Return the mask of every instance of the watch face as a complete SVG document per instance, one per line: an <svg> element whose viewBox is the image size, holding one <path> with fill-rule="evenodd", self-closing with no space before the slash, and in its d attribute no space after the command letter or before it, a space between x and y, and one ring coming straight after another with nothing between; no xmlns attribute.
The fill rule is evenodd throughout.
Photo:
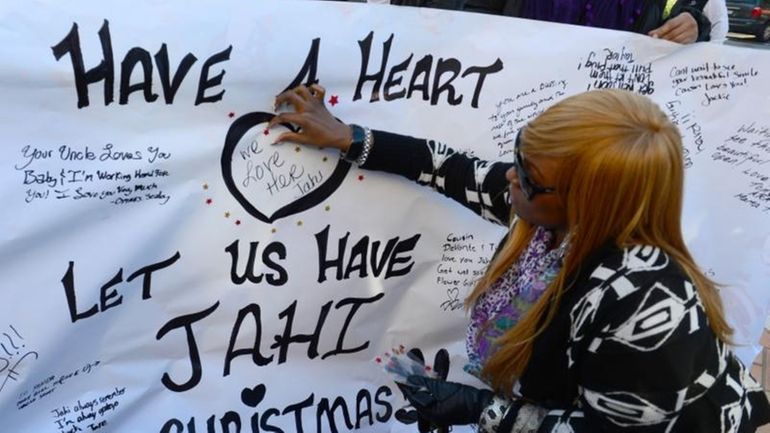
<svg viewBox="0 0 770 433"><path fill-rule="evenodd" d="M350 125L352 130L352 143L359 143L363 144L363 143L365 139L365 131L363 127L356 125Z"/></svg>
<svg viewBox="0 0 770 433"><path fill-rule="evenodd" d="M366 132L364 128L358 125L351 124L352 138L350 145L348 149L343 158L349 162L355 162L361 154L363 150L364 143L366 136Z"/></svg>

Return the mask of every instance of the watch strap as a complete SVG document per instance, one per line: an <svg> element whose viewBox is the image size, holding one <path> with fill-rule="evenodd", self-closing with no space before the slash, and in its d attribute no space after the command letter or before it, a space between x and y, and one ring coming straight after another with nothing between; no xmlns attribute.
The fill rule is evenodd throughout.
<svg viewBox="0 0 770 433"><path fill-rule="evenodd" d="M346 152L341 155L342 158L347 161L355 164L361 166L366 162L373 146L373 135L370 129L366 127L362 127L351 123L352 137L351 144Z"/></svg>

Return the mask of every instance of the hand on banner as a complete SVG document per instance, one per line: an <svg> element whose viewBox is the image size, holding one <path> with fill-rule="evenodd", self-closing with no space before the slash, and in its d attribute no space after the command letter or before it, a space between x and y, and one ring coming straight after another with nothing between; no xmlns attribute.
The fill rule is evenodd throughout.
<svg viewBox="0 0 770 433"><path fill-rule="evenodd" d="M286 112L278 114L271 120L268 127L283 123L291 123L298 127L298 132L288 131L280 135L275 142L292 141L296 143L335 148L346 152L352 140L352 132L350 127L332 116L324 104L325 90L322 86L315 84L308 86L301 85L280 94L276 97L275 104L276 109L285 104L293 106L294 112Z"/></svg>
<svg viewBox="0 0 770 433"><path fill-rule="evenodd" d="M649 36L683 44L693 43L697 40L698 34L698 23L690 13L684 12L668 20L660 27L649 32Z"/></svg>

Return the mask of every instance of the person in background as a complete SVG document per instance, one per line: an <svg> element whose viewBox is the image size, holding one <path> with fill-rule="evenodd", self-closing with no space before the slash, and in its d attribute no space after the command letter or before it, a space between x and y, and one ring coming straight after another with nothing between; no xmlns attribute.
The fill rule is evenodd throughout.
<svg viewBox="0 0 770 433"><path fill-rule="evenodd" d="M700 10L710 23L710 37L706 40L704 35L699 35L696 39L700 41L707 40L720 43L725 41L729 26L726 4L725 0L707 0L704 5L698 2L690 2L689 11L698 19L696 10ZM526 12L521 11L522 0L464 0L461 9L485 13L526 17ZM671 10L677 7L675 2L658 3L656 6L654 2L648 8L663 7L664 12L672 3ZM615 2L617 10L622 10L624 4L631 3L627 1ZM594 25L600 27L607 27L600 21L593 23L588 22L584 25ZM554 19L542 18L551 21L559 21L558 14L554 13ZM591 6L591 1L583 1L586 7ZM678 3L680 8L686 7L684 3ZM672 40L665 33L662 38ZM677 42L691 42L684 40L673 40ZM655 31L648 31L647 33L653 35ZM674 17L674 14L669 13L668 17ZM586 21L588 17L588 12L586 12ZM554 6L558 7L555 1ZM613 26L608 28L617 28Z"/></svg>
<svg viewBox="0 0 770 433"><path fill-rule="evenodd" d="M317 85L289 90L276 97L277 108L287 104L294 109L276 115L269 126L289 122L301 129L282 133L277 140L339 149L344 159L364 169L387 171L432 187L489 220L511 228L466 302L471 314L466 340L469 362L465 369L487 383L491 389L481 389L436 378L410 376L403 391L421 419L420 425L438 428L478 423L480 432L525 432L750 433L770 420L770 404L761 388L729 348L731 334L715 284L698 268L684 242L681 229L684 172L681 137L676 127L649 98L620 90L593 90L563 99L524 126L517 135L514 162L491 162L461 153L441 143L341 123L324 106L324 88Z"/></svg>
<svg viewBox="0 0 770 433"><path fill-rule="evenodd" d="M681 43L690 43L709 40L711 30L710 15L704 13L705 0L467 0L366 0L375 3L387 3L399 5L470 11L563 23L630 31ZM724 4L724 0L711 0Z"/></svg>
<svg viewBox="0 0 770 433"><path fill-rule="evenodd" d="M711 23L711 30L710 41L717 43L724 43L727 38L727 34L729 30L729 23L728 12L725 0L708 0L703 10L704 13Z"/></svg>

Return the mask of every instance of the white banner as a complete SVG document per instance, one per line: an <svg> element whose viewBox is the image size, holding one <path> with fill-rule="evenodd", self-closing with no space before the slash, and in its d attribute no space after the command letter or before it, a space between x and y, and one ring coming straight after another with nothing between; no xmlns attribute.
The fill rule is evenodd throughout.
<svg viewBox="0 0 770 433"><path fill-rule="evenodd" d="M282 129L266 131L274 96L291 85L317 79L326 87L331 112L343 121L438 140L488 159L510 159L515 131L555 101L590 88L628 88L654 98L681 128L687 159L685 236L700 265L723 286L722 293L743 362L751 363L770 299L770 56L764 52L704 44L682 46L633 34L465 13L328 2L182 1L81 2L30 1L0 8L1 173L0 266L0 413L3 431L45 433L102 432L274 432L415 431L394 421L394 412L405 404L395 386L374 360L399 347L421 347L429 361L440 347L452 353L451 380L472 381L463 371L465 315L461 303L505 231L431 191L391 175L364 171L340 162L335 152L272 142Z"/></svg>

